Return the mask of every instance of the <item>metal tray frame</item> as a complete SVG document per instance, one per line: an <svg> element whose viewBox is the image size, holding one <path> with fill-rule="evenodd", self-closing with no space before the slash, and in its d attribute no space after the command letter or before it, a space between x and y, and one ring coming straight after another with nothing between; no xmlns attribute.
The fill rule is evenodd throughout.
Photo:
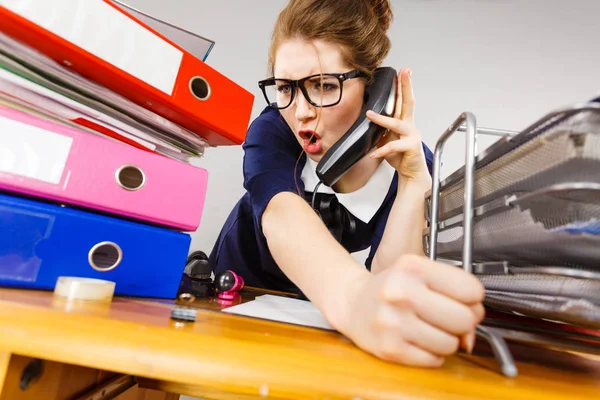
<svg viewBox="0 0 600 400"><path fill-rule="evenodd" d="M574 235L564 232L553 232L552 229L546 230L539 224L550 225L562 224L578 215L600 215L600 183L590 182L573 182L571 183L562 183L544 187L528 193L503 195L474 209L474 228L473 245L476 246L478 240L476 234L478 227L486 232L493 230L495 245L480 241L478 246L486 246L484 250L478 247L473 251L473 258L477 252L477 262L505 260L505 257L492 257L483 254L487 251L513 254L510 263L530 264L535 261L533 254L542 254L544 246L551 246L561 254L558 259L551 260L548 258L536 260L539 266L559 266L567 262L563 255L570 254L574 259L569 265L592 268L596 267L600 253L594 250L598 248L598 237L593 239L585 234ZM455 258L463 237L453 240L449 246L436 243L437 254L445 258ZM461 213L438 223L438 237L447 229L461 229L464 218ZM524 223L523 228L527 228L529 233L536 232L541 236L514 237L512 233L502 229L494 230L495 227L503 228L517 223ZM550 198L546 201L550 208L531 211L531 202L540 202L542 197L556 195L556 199ZM423 247L428 249L430 238L430 228L425 228L423 235ZM523 253L515 247L517 242L529 244L528 251L534 250L534 253ZM563 210L559 205L569 201L573 202L574 206ZM578 195L579 199L565 199L573 194ZM572 252L569 246L577 245ZM449 252L453 248L453 257ZM588 253L592 250L594 255Z"/></svg>
<svg viewBox="0 0 600 400"><path fill-rule="evenodd" d="M429 223L429 243L423 245L431 260L437 260L437 240L439 228L439 198L442 186L446 187L464 179L464 200L462 216L463 224L462 268L468 273L473 273L473 233L475 206L474 208L474 197L475 170L484 166L515 148L562 122L581 112L588 111L600 111L600 104L594 103L584 103L550 112L521 132L484 128L478 128L475 116L472 112L463 112L458 117L437 140L434 152L432 189L425 195L425 203L426 217ZM500 332L481 325L476 328L476 334L489 343L500 365L502 373L509 378L517 375L517 369L512 356ZM440 178L441 163L444 147L448 139L458 132L465 132L465 165L452 174L442 182ZM499 140L477 156L476 139L478 134L484 134L502 136Z"/></svg>

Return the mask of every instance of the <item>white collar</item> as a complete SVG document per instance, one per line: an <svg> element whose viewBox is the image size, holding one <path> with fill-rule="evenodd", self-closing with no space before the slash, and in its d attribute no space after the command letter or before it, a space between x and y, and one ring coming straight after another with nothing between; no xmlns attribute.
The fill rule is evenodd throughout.
<svg viewBox="0 0 600 400"><path fill-rule="evenodd" d="M365 185L356 191L349 193L337 193L327 186L320 185L317 191L319 193L325 193L334 194L340 203L357 218L365 223L369 223L372 218L382 205L388 193L395 174L395 169L388 164L384 159ZM306 191L311 192L319 181L316 172L317 163L307 156L301 177Z"/></svg>

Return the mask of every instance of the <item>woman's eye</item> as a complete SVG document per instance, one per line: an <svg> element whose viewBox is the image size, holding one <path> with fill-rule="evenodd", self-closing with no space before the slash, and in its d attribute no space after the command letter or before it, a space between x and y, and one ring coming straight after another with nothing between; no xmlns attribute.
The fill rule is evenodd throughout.
<svg viewBox="0 0 600 400"><path fill-rule="evenodd" d="M335 90L337 89L337 85L329 83L325 83L321 84L320 83L316 83L314 86L314 90L317 91L321 91L325 92Z"/></svg>
<svg viewBox="0 0 600 400"><path fill-rule="evenodd" d="M288 94L290 91L290 85L281 85L276 87L277 91L278 92L282 94Z"/></svg>

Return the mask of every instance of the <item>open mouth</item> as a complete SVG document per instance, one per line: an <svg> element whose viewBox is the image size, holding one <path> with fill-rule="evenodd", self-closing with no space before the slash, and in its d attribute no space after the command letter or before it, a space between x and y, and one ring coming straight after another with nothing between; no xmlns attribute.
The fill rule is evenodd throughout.
<svg viewBox="0 0 600 400"><path fill-rule="evenodd" d="M307 140L314 143L315 142L320 139L319 135L315 132L311 130L302 130L298 132L300 137L301 138L306 141Z"/></svg>
<svg viewBox="0 0 600 400"><path fill-rule="evenodd" d="M303 142L303 146L305 150L309 153L318 153L321 149L321 139L319 135L315 132L311 130L302 130L298 133Z"/></svg>

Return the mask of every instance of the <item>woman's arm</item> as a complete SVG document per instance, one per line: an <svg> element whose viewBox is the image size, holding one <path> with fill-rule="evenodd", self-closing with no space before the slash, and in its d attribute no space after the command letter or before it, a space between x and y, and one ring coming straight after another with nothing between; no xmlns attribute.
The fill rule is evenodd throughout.
<svg viewBox="0 0 600 400"><path fill-rule="evenodd" d="M416 256L401 257L379 274L371 274L351 256L333 237L315 213L302 198L290 192L281 192L273 197L267 206L261 220L271 253L281 269L321 311L333 327L349 338L358 346L383 359L416 366L440 366L446 356L455 352L460 345L459 337L466 338L461 345L469 351L473 344L475 326L483 317L483 286L474 276L454 267Z"/></svg>
<svg viewBox="0 0 600 400"><path fill-rule="evenodd" d="M409 254L424 255L422 240L423 230L426 226L424 201L426 192L431 188L431 179L428 175L418 180L408 179L400 177L398 185L397 194L388 217L383 236L372 261L371 271L375 273L382 270L391 265L403 254Z"/></svg>
<svg viewBox="0 0 600 400"><path fill-rule="evenodd" d="M290 280L299 287L302 291L323 313L333 326L339 328L341 324L339 317L349 312L346 298L352 286L369 276L369 272L350 255L333 237L316 213L302 198L291 192L281 192L273 197L268 204L262 217L262 226L271 254L278 265Z"/></svg>
<svg viewBox="0 0 600 400"><path fill-rule="evenodd" d="M414 124L414 99L409 70L403 69L399 74L395 113L393 117L387 117L373 113L367 113L370 119L389 130L379 148L369 155L374 158L383 158L398 171L398 188L395 200L387 220L382 239L373 258L371 270L377 272L389 267L402 255L411 254L423 255L422 236L425 226L424 202L426 193L431 187L432 180L428 170L420 134Z"/></svg>

